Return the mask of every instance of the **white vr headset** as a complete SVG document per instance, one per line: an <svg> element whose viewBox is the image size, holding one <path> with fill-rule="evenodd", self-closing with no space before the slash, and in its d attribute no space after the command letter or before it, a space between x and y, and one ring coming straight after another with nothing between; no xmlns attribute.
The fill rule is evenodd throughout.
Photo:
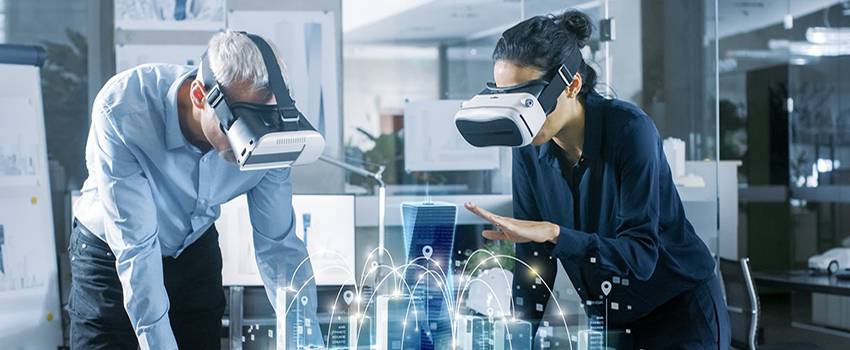
<svg viewBox="0 0 850 350"><path fill-rule="evenodd" d="M496 87L494 83L488 83L486 88L471 99L462 103L461 108L455 115L455 124L460 133L467 142L475 147L500 146L521 147L529 144L544 124L547 115L555 109L558 97L571 82L573 74L563 63L550 80L539 79L508 87Z"/></svg>
<svg viewBox="0 0 850 350"><path fill-rule="evenodd" d="M257 35L244 33L256 45L260 52L268 73L269 85L276 99L277 105L271 105L228 101L219 82L215 79L210 67L207 53L203 55L201 68L203 73L204 85L208 90L207 101L214 110L219 121L221 129L227 137L240 169L244 171L285 167L308 164L316 161L322 153L325 145L324 138L310 123L307 119L296 107L283 78L274 53L268 43Z"/></svg>

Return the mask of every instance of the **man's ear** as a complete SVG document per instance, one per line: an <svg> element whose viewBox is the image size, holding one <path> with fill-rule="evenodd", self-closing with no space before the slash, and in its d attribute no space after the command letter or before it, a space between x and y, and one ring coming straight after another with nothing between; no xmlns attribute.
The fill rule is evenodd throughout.
<svg viewBox="0 0 850 350"><path fill-rule="evenodd" d="M193 80L190 87L190 98L193 106L197 109L204 109L206 104L206 96L204 86L202 82L198 80Z"/></svg>
<svg viewBox="0 0 850 350"><path fill-rule="evenodd" d="M572 98L576 98L581 90L583 83L582 77L579 73L575 73L572 79L571 83L567 86L565 90L567 97Z"/></svg>

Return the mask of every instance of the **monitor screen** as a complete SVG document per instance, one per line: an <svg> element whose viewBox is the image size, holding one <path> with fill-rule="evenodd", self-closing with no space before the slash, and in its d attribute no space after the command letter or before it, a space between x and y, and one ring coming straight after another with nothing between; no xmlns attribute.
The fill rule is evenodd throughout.
<svg viewBox="0 0 850 350"><path fill-rule="evenodd" d="M317 285L342 285L354 283L355 228L354 195L294 195L292 199L295 218L295 233L306 243ZM225 285L262 286L262 281L255 260L251 226L245 196L240 196L221 206L221 215L216 224L219 232L223 259L223 279Z"/></svg>

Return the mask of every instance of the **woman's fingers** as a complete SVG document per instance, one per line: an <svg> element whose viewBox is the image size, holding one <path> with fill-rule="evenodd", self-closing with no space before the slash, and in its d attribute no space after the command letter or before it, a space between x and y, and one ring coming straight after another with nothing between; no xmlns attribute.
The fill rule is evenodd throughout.
<svg viewBox="0 0 850 350"><path fill-rule="evenodd" d="M520 220L509 217L505 217L494 214L483 208L479 207L470 201L465 204L466 209L496 226L496 230L486 230L481 233L485 238L493 240L509 240L514 242L523 243L531 241L541 241L541 235L547 236L546 232L541 233L541 223L539 222Z"/></svg>
<svg viewBox="0 0 850 350"><path fill-rule="evenodd" d="M486 238L492 240L505 240L518 243L522 243L529 242L530 240L520 235L518 235L509 231L485 230L481 234Z"/></svg>
<svg viewBox="0 0 850 350"><path fill-rule="evenodd" d="M514 231L508 230L504 230L504 235L506 239L517 243L524 243L529 241L529 239Z"/></svg>
<svg viewBox="0 0 850 350"><path fill-rule="evenodd" d="M490 240L506 240L507 238L504 232L500 231L492 230L484 230L481 235Z"/></svg>
<svg viewBox="0 0 850 350"><path fill-rule="evenodd" d="M492 222L490 219L488 214L493 215L484 209L479 207L473 203L472 202L468 202L464 205L467 210L468 210L481 218Z"/></svg>
<svg viewBox="0 0 850 350"><path fill-rule="evenodd" d="M516 242L524 242L529 240L515 233L515 232L520 221L512 218L500 216L492 213L478 206L471 202L467 202L465 206L467 209L483 219L488 221L496 226L496 230L485 230L481 233L485 238L493 240L508 240Z"/></svg>
<svg viewBox="0 0 850 350"><path fill-rule="evenodd" d="M483 219L488 221L495 225L500 226L504 226L504 218L500 216L494 214L490 212L485 209L478 206L471 202L465 203L465 208Z"/></svg>

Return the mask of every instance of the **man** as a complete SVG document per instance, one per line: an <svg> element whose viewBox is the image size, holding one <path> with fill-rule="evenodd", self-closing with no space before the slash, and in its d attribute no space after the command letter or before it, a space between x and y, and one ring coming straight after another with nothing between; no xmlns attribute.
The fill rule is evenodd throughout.
<svg viewBox="0 0 850 350"><path fill-rule="evenodd" d="M89 175L75 209L76 218L70 244L72 279L68 310L71 316L71 349L84 349L156 349L211 349L220 347L220 330L225 301L221 278L222 262L214 222L220 213L220 204L247 192L256 258L268 296L275 306L275 288L306 285L301 294L315 301L315 292L309 260L292 276L297 266L307 258L306 246L294 233L289 169L241 172L233 162L234 155L205 96L210 87L203 84L203 77L195 67L160 64L136 67L110 79L95 99L86 153ZM216 34L208 44L209 65L229 102L275 103L260 51L245 34L229 31Z"/></svg>

